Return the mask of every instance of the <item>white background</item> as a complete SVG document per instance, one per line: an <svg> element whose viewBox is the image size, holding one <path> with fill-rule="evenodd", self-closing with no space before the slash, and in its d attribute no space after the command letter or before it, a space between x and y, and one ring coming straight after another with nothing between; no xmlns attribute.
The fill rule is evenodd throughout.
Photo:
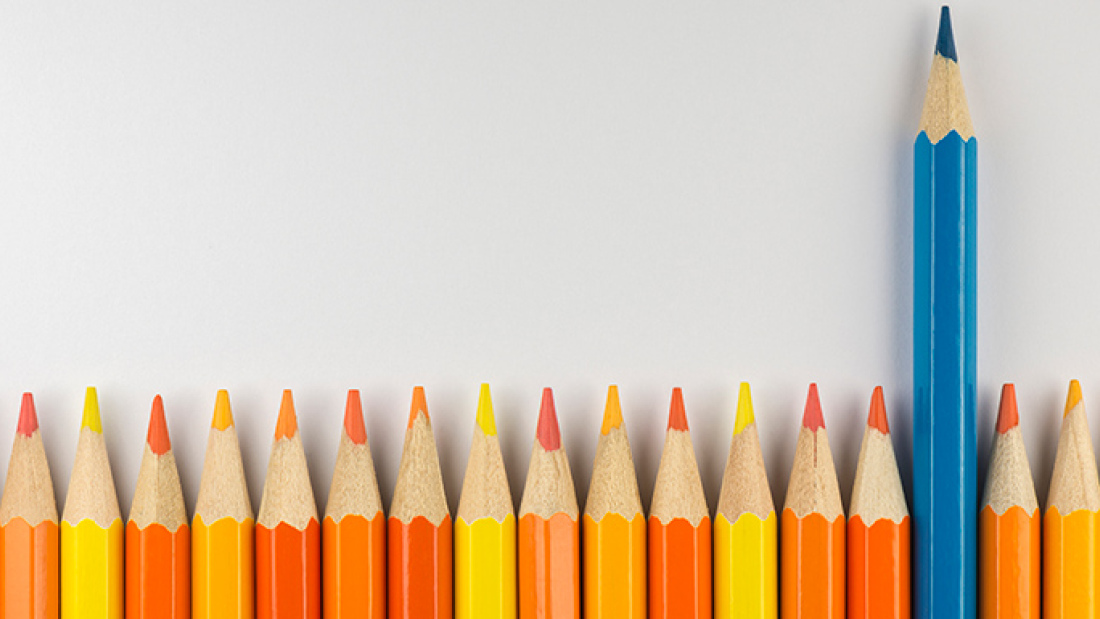
<svg viewBox="0 0 1100 619"><path fill-rule="evenodd" d="M907 486L910 466L912 145L935 39L938 4L870 1L835 3L601 2L86 3L6 5L0 12L0 462L16 420L21 391L34 391L60 503L66 492L86 385L97 385L123 513L129 510L152 396L163 393L189 509L197 492L215 389L229 388L257 508L282 388L293 388L319 506L327 495L347 387L361 388L384 501L390 501L413 384L426 385L452 507L457 506L480 381L491 382L514 498L520 499L542 386L553 386L580 497L585 497L607 384L619 383L645 503L658 465L671 386L683 386L708 499L714 508L731 431L738 381L752 382L772 489L781 505L808 382L818 381L846 503L871 390L882 383ZM1100 163L1099 6L1096 2L959 2L954 12L959 54L980 145L979 424L983 475L1000 383L1015 380L1040 501L1045 499L1068 378L1082 378L1087 403L1100 402L1100 291L1097 287Z"/></svg>

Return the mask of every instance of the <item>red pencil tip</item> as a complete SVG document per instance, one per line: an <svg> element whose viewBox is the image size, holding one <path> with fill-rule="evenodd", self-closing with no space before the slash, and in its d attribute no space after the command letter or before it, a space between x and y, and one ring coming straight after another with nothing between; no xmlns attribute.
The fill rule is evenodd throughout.
<svg viewBox="0 0 1100 619"><path fill-rule="evenodd" d="M22 399L20 413L17 428L17 433L29 438L39 426L32 394L28 392L23 394Z"/></svg>
<svg viewBox="0 0 1100 619"><path fill-rule="evenodd" d="M999 411L996 426L996 431L1002 435L1019 424L1018 411L1014 384L1010 383L1003 384Z"/></svg>
<svg viewBox="0 0 1100 619"><path fill-rule="evenodd" d="M673 389L671 400L667 430L689 431L681 388L678 387Z"/></svg>
<svg viewBox="0 0 1100 619"><path fill-rule="evenodd" d="M803 427L813 432L825 427L823 416L819 400L818 391L816 383L811 383L809 389L802 422Z"/></svg>
<svg viewBox="0 0 1100 619"><path fill-rule="evenodd" d="M365 444L367 440L367 436L363 418L360 394L358 390L353 389L348 391L346 405L344 423L344 428L348 437L354 444L359 445Z"/></svg>
<svg viewBox="0 0 1100 619"><path fill-rule="evenodd" d="M543 389L542 397L537 425L537 439L545 451L554 451L560 449L561 445L560 432L552 391L549 387Z"/></svg>
<svg viewBox="0 0 1100 619"><path fill-rule="evenodd" d="M889 434L889 429L884 400L883 390L881 386L877 386L873 391L867 423L868 426L876 429L884 434Z"/></svg>
<svg viewBox="0 0 1100 619"><path fill-rule="evenodd" d="M298 432L297 420L291 390L288 389L283 392L275 434L275 440L283 438L289 439L294 437Z"/></svg>
<svg viewBox="0 0 1100 619"><path fill-rule="evenodd" d="M157 395L153 400L148 429L147 438L147 443L151 451L157 455L162 455L168 452L171 448L167 425L161 396Z"/></svg>

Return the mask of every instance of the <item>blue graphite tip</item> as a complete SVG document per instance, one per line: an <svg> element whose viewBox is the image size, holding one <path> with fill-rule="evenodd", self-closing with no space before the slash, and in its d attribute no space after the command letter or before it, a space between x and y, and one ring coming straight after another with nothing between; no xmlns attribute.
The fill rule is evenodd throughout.
<svg viewBox="0 0 1100 619"><path fill-rule="evenodd" d="M942 6L936 49L936 54L953 61L957 62L957 57L949 8L948 6Z"/></svg>

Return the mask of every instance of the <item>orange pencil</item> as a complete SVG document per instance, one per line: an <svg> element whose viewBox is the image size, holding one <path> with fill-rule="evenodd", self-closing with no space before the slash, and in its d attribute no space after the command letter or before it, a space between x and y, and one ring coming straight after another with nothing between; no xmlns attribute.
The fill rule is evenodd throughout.
<svg viewBox="0 0 1100 619"><path fill-rule="evenodd" d="M979 615L984 619L1040 619L1041 519L1033 480L1020 428L1014 386L1006 383L1003 387L979 522Z"/></svg>
<svg viewBox="0 0 1100 619"><path fill-rule="evenodd" d="M359 390L349 390L343 427L324 520L322 524L323 588L323 612L326 619L383 619L385 614L385 521L372 457L363 420Z"/></svg>
<svg viewBox="0 0 1100 619"><path fill-rule="evenodd" d="M388 520L388 606L390 619L451 619L453 606L453 573L452 520L448 509L438 457L423 388L415 387L401 461Z"/></svg>
<svg viewBox="0 0 1100 619"><path fill-rule="evenodd" d="M816 384L811 384L800 431L780 527L780 564L781 616L785 619L845 619L845 520L836 474L825 428Z"/></svg>
<svg viewBox="0 0 1100 619"><path fill-rule="evenodd" d="M315 502L290 390L284 390L256 527L256 607L258 619L319 619L321 614L320 549L320 530Z"/></svg>
<svg viewBox="0 0 1100 619"><path fill-rule="evenodd" d="M848 619L908 619L910 615L910 519L888 425L882 387L876 387L873 393L852 491L847 529L848 565Z"/></svg>
<svg viewBox="0 0 1100 619"><path fill-rule="evenodd" d="M146 442L126 532L125 548L126 552L126 615L128 619L190 619L190 535L180 481L170 442L161 396L157 395L153 402Z"/></svg>
<svg viewBox="0 0 1100 619"><path fill-rule="evenodd" d="M643 619L646 615L646 524L639 494L636 473L620 405L617 387L613 385L609 389L583 520L584 591L584 616L590 619Z"/></svg>
<svg viewBox="0 0 1100 619"><path fill-rule="evenodd" d="M536 433L520 510L520 521L518 534L520 619L580 619L580 563L579 510L568 460L561 438L551 388L543 391Z"/></svg>
<svg viewBox="0 0 1100 619"><path fill-rule="evenodd" d="M665 442L653 494L648 526L649 570L649 618L654 619L710 619L712 613L711 542L711 522L686 417L681 389L676 387L673 391Z"/></svg>
<svg viewBox="0 0 1100 619"><path fill-rule="evenodd" d="M59 610L58 603L59 561L58 515L51 477L36 414L32 395L24 392L3 495L0 502L0 617L7 619L57 619Z"/></svg>

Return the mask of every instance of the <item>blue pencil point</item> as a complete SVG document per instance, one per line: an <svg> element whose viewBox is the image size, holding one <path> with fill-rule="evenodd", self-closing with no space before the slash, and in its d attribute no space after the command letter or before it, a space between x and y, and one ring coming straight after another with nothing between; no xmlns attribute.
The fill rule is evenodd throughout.
<svg viewBox="0 0 1100 619"><path fill-rule="evenodd" d="M935 53L947 59L957 62L957 56L950 14L949 6L942 6L937 43Z"/></svg>

